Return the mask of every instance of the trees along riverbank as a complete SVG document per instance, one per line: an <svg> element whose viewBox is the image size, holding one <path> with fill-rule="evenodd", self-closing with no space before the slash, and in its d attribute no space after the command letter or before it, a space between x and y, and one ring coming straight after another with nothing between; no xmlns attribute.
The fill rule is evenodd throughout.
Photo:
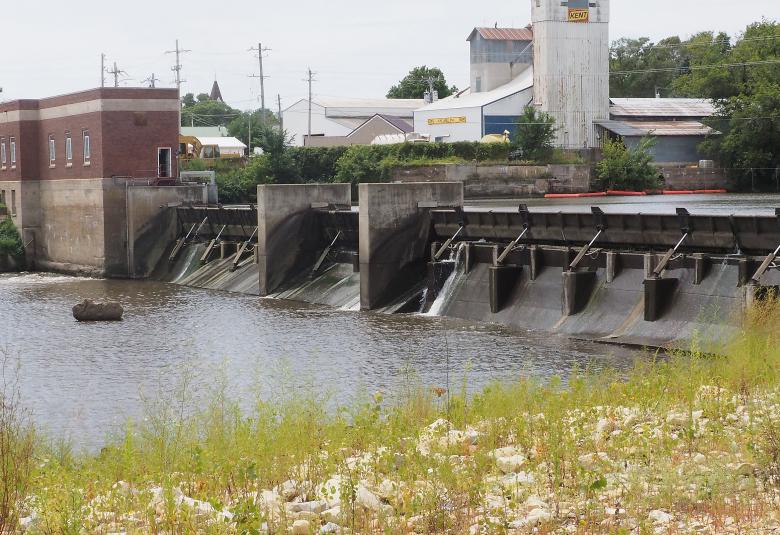
<svg viewBox="0 0 780 535"><path fill-rule="evenodd" d="M0 518L31 533L121 532L136 533L319 533L601 533L748 532L779 529L780 437L780 307L773 302L752 310L742 331L714 357L697 352L641 362L628 374L584 372L544 383L526 377L491 386L467 400L458 390L411 385L388 403L381 394L333 412L323 402L295 391L283 398L257 401L248 413L216 386L206 406L191 406L185 391L149 405L145 418L127 425L126 433L96 453L75 454L66 447L54 447L34 432L15 398L7 396L3 411L0 447Z"/></svg>

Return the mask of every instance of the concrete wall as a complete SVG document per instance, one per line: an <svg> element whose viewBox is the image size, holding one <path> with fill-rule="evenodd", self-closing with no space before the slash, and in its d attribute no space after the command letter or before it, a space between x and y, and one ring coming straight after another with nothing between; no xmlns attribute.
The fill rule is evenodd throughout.
<svg viewBox="0 0 780 535"><path fill-rule="evenodd" d="M168 206L183 203L206 203L208 199L208 187L204 185L159 187L151 186L130 186L127 191L128 221L128 239L127 262L130 267L129 276L133 278L147 278L161 259L167 246L175 240L179 229L175 212Z"/></svg>
<svg viewBox="0 0 780 535"><path fill-rule="evenodd" d="M313 203L323 203L339 205L351 205L351 186L347 184L305 184L301 185L258 185L257 205L258 213L258 258L260 296L268 295L278 289L288 277L294 276L301 266L314 263L314 256L321 251L320 244L307 242L306 238L312 234L306 230L311 221L307 216L311 212Z"/></svg>
<svg viewBox="0 0 780 535"><path fill-rule="evenodd" d="M513 165L448 164L422 167L406 167L394 169L391 180L399 182L435 182L439 181L464 182L465 198L494 197L540 196L549 193L576 193L589 191L591 183L591 168L587 165L545 165L541 166Z"/></svg>
<svg viewBox="0 0 780 535"><path fill-rule="evenodd" d="M728 175L728 171L723 169L702 169L697 167L677 166L661 166L660 171L664 176L665 182L665 188L675 190L719 189L733 190L737 186L734 182Z"/></svg>
<svg viewBox="0 0 780 535"><path fill-rule="evenodd" d="M427 209L419 204L435 202L445 206L463 206L463 184L459 182L432 182L428 183L359 184L359 244L361 299L361 309L368 310L387 304L410 288L413 283L424 279L426 255L429 242L430 222Z"/></svg>

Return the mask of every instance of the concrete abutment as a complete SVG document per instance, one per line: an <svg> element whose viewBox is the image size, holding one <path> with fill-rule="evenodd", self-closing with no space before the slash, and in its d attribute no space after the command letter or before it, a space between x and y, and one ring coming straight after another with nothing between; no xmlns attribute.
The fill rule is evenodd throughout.
<svg viewBox="0 0 780 535"><path fill-rule="evenodd" d="M430 242L430 207L463 207L463 187L461 183L433 182L425 183L359 184L359 250L360 272L360 305L362 310L370 310L379 307L402 294L424 278Z"/></svg>

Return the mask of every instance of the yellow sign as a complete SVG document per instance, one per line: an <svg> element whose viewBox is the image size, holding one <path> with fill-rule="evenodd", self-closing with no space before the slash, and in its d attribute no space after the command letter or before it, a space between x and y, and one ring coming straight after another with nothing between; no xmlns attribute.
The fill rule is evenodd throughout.
<svg viewBox="0 0 780 535"><path fill-rule="evenodd" d="M580 9L576 9L570 8L568 11L568 18L569 22L585 23L589 21L589 8Z"/></svg>
<svg viewBox="0 0 780 535"><path fill-rule="evenodd" d="M428 125L434 125L453 124L466 123L468 119L464 116L460 117L435 118L428 119Z"/></svg>

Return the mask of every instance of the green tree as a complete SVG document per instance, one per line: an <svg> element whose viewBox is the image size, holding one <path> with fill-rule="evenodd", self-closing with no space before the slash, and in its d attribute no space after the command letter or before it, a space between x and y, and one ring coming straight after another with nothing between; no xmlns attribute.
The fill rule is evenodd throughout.
<svg viewBox="0 0 780 535"><path fill-rule="evenodd" d="M681 39L675 36L664 39L656 44L646 37L636 39L622 38L613 43L610 50L610 97L641 97L650 98L655 96L658 90L663 96L669 96L673 82L685 64L680 49Z"/></svg>
<svg viewBox="0 0 780 535"><path fill-rule="evenodd" d="M740 190L780 190L780 98L780 83L763 82L750 94L743 94L718 102L718 114L705 122L723 134L710 136L701 146L702 151L724 168L730 168L730 174L736 181Z"/></svg>
<svg viewBox="0 0 780 535"><path fill-rule="evenodd" d="M193 93L186 93L183 98L182 96L182 101L183 107L187 108L195 105L196 103L195 97Z"/></svg>
<svg viewBox="0 0 780 535"><path fill-rule="evenodd" d="M649 137L645 137L636 145L628 148L621 139L606 139L602 146L602 160L596 164L596 174L601 184L604 189L637 190L655 189L661 186L661 181L657 168L652 164L653 160L652 149L656 143L656 139Z"/></svg>
<svg viewBox="0 0 780 535"><path fill-rule="evenodd" d="M448 85L443 73L439 68L422 66L412 69L399 83L391 87L387 94L387 98L406 99L423 99L425 92L429 90L429 80L433 80L434 89L438 92L439 98L445 98L458 91L457 87Z"/></svg>
<svg viewBox="0 0 780 535"><path fill-rule="evenodd" d="M200 101L190 106L185 106L182 110L182 126L227 126L234 119L239 116L241 112L232 108L228 104L216 101L207 100Z"/></svg>
<svg viewBox="0 0 780 535"><path fill-rule="evenodd" d="M557 129L554 118L547 113L538 111L532 106L527 106L516 122L516 130L513 136L511 146L511 158L517 160L537 161L541 162L549 160L553 153L555 136Z"/></svg>
<svg viewBox="0 0 780 535"><path fill-rule="evenodd" d="M729 67L720 67L720 65L729 63L732 49L729 36L724 33L702 32L695 35L685 42L681 51L683 65L679 74L672 83L673 91L676 96L695 98L727 98L739 92L736 80L735 71Z"/></svg>
<svg viewBox="0 0 780 535"><path fill-rule="evenodd" d="M300 178L299 173L291 152L290 147L292 140L286 131L274 127L266 126L261 131L261 135L258 140L258 145L262 148L264 155L268 160L268 169L274 183L278 183L283 184L300 182Z"/></svg>
<svg viewBox="0 0 780 535"><path fill-rule="evenodd" d="M260 110L249 112L241 112L227 124L227 128L230 135L239 139L244 143L249 145L250 121L251 123L251 133L252 137L251 144L252 147L260 146L264 126L261 117L265 119L265 126L274 127L278 126L278 120L275 114L266 109L262 114Z"/></svg>

